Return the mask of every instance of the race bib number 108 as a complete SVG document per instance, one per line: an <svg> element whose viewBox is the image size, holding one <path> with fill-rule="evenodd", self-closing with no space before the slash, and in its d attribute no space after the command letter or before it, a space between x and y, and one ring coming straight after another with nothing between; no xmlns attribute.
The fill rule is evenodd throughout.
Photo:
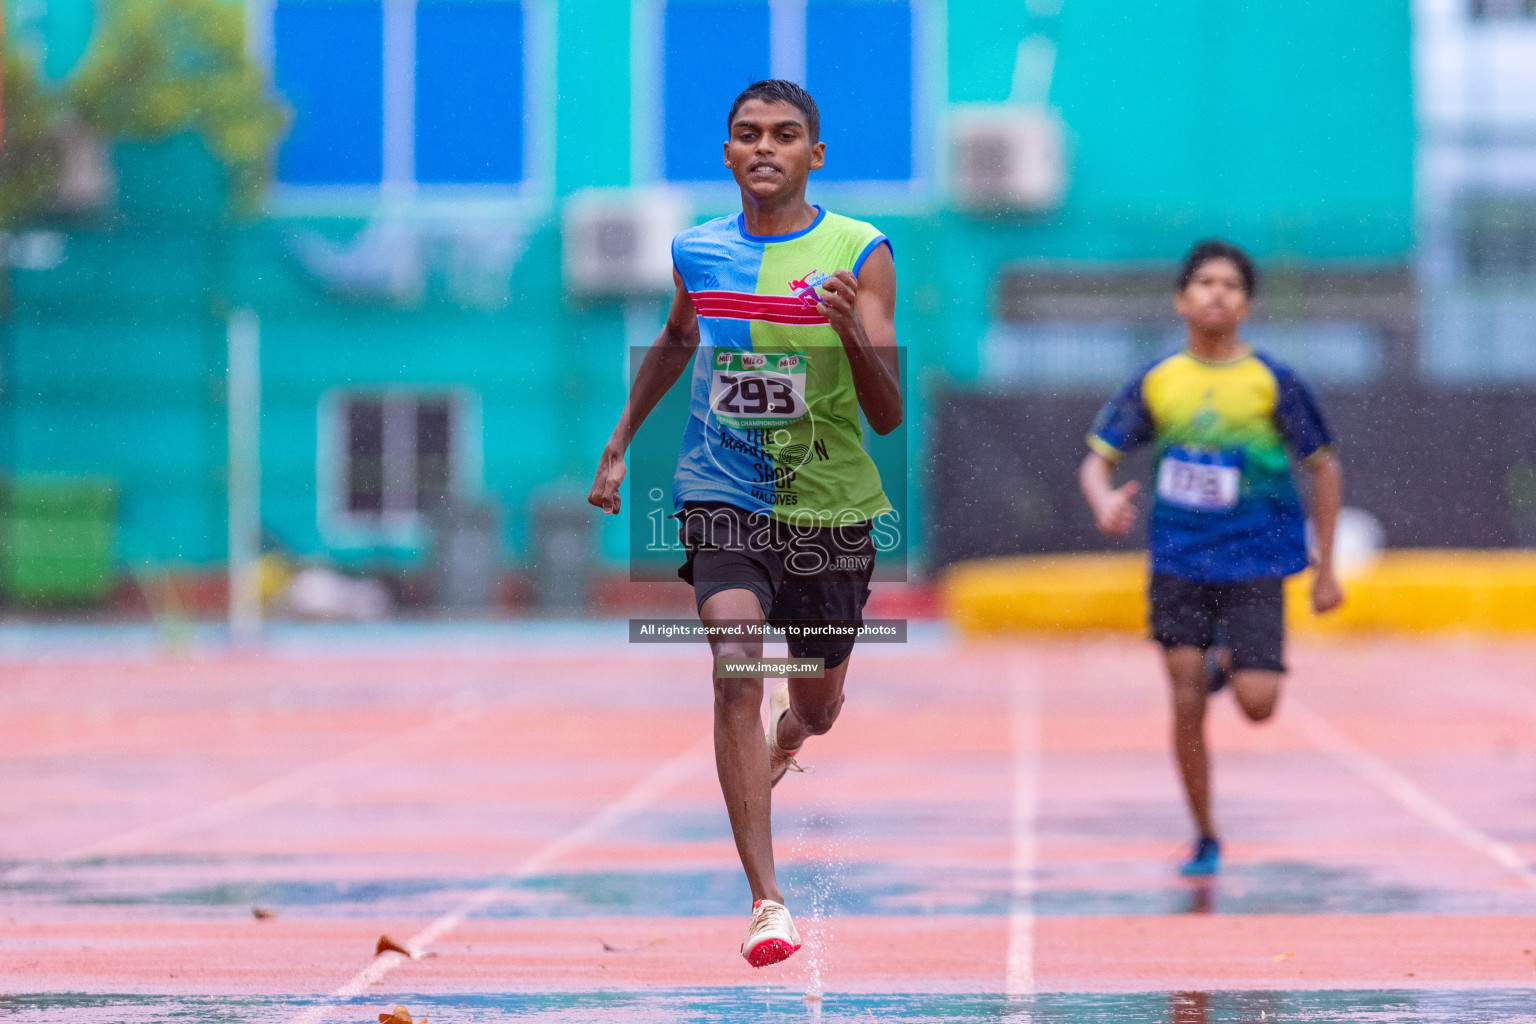
<svg viewBox="0 0 1536 1024"><path fill-rule="evenodd" d="M1225 511L1236 507L1239 497L1241 478L1240 456L1217 452L1194 451L1177 447L1169 450L1159 465L1157 477L1157 491L1160 498L1171 504L1198 511Z"/></svg>
<svg viewBox="0 0 1536 1024"><path fill-rule="evenodd" d="M802 353L776 354L721 349L715 351L710 387L710 406L717 420L723 424L738 428L755 428L781 426L803 418L807 411L805 393L808 356Z"/></svg>

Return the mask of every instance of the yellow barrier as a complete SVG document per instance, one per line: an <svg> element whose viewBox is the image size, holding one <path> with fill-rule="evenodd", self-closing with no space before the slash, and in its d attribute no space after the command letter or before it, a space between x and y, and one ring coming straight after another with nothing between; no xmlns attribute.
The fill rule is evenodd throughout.
<svg viewBox="0 0 1536 1024"><path fill-rule="evenodd" d="M1287 585L1287 620L1292 629L1330 633L1399 632L1536 633L1536 551L1403 550L1386 552L1370 566L1345 578L1346 605L1329 616L1313 616L1309 604L1309 573L1292 578ZM1025 632L1145 632L1146 555L1114 553L990 559L958 564L950 569L941 583L942 602L950 618L965 635L980 636Z"/></svg>

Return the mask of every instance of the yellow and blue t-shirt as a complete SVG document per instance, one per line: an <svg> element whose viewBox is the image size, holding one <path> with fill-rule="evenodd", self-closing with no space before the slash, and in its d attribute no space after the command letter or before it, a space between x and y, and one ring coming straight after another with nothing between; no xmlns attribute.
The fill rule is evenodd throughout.
<svg viewBox="0 0 1536 1024"><path fill-rule="evenodd" d="M818 286L840 269L858 273L871 253L888 240L876 227L817 208L813 223L801 231L775 236L749 234L741 214L714 219L678 234L672 247L674 265L696 308L701 341L692 372L689 418L685 427L672 491L677 509L687 502L721 502L803 525L830 526L865 521L891 509L876 468L865 449L851 369L837 333L817 310Z"/></svg>
<svg viewBox="0 0 1536 1024"><path fill-rule="evenodd" d="M1153 571L1208 584L1289 575L1306 568L1305 519L1291 475L1288 449L1302 460L1312 459L1333 444L1332 434L1312 392L1292 370L1265 354L1251 350L1239 357L1219 363L1204 361L1185 350L1158 360L1138 372L1100 412L1087 439L1092 449L1112 460L1147 443L1155 445L1154 496L1148 531Z"/></svg>

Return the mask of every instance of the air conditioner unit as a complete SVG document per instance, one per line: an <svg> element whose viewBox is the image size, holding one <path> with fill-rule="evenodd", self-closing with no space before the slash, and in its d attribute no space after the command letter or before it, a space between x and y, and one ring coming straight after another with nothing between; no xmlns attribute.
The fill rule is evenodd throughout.
<svg viewBox="0 0 1536 1024"><path fill-rule="evenodd" d="M1065 195L1067 182L1064 126L1059 116L1047 107L988 106L955 108L951 123L952 182L957 206L974 210L1043 212L1059 207Z"/></svg>
<svg viewBox="0 0 1536 1024"><path fill-rule="evenodd" d="M573 195L565 205L563 216L563 267L566 290L575 296L589 299L620 298L669 293L673 288L670 240L692 222L687 202L678 193L663 189L587 189Z"/></svg>

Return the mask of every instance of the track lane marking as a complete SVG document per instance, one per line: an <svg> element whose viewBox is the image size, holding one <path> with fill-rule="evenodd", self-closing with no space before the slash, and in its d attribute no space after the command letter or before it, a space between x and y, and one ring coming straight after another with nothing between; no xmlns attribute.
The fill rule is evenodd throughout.
<svg viewBox="0 0 1536 1024"><path fill-rule="evenodd" d="M23 882L35 877L47 867L131 850L180 831L225 823L258 810L287 801L338 768L373 761L381 755L424 741L433 733L452 726L459 726L478 717L478 711L470 710L447 714L406 733L389 735L342 754L303 767L201 808L132 829L111 837L68 850L58 855L20 865L0 875L2 882Z"/></svg>
<svg viewBox="0 0 1536 1024"><path fill-rule="evenodd" d="M1536 872L1512 845L1497 839L1475 827L1383 760L1356 744L1331 723L1303 704L1293 699L1288 701L1286 723L1293 731L1298 732L1315 747L1331 756L1411 812L1463 845L1489 858L1519 878L1528 886L1536 889Z"/></svg>
<svg viewBox="0 0 1536 1024"><path fill-rule="evenodd" d="M1040 717L1039 675L1034 665L1011 660L1008 669L1012 759L1012 862L1005 995L1016 998L1033 994L1036 989L1034 973L1034 900L1036 887Z"/></svg>
<svg viewBox="0 0 1536 1024"><path fill-rule="evenodd" d="M478 890L406 941L405 947L419 954L459 926L468 916L513 893L513 884L539 874L560 857L573 852L610 829L647 808L712 758L714 747L712 730L667 762L659 766L634 787L575 828L546 844L507 872L506 881ZM315 1024L337 1008L337 1002L361 995L410 958L399 953L386 951L341 986L330 993L330 1002L311 1006L293 1018L293 1024Z"/></svg>

